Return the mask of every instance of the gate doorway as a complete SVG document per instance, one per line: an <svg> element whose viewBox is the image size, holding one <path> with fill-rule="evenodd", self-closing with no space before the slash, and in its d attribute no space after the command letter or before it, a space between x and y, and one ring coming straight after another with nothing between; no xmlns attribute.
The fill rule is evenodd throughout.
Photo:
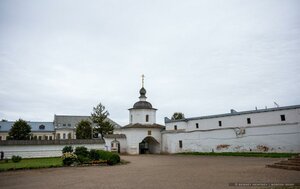
<svg viewBox="0 0 300 189"><path fill-rule="evenodd" d="M160 153L160 145L158 141L154 138L150 136L149 136L145 138L139 143L139 154L151 154Z"/></svg>

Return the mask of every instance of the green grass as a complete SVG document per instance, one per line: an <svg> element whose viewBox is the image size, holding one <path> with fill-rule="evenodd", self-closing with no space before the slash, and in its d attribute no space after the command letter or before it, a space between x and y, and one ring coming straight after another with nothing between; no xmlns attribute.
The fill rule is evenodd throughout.
<svg viewBox="0 0 300 189"><path fill-rule="evenodd" d="M184 153L178 153L176 154L191 155L195 155L212 156L235 156L252 157L262 157L279 158L286 158L290 157L295 156L298 154L296 153L271 153L253 152L186 152Z"/></svg>
<svg viewBox="0 0 300 189"><path fill-rule="evenodd" d="M63 160L59 157L50 157L48 158L38 158L22 159L20 162L16 163L15 163L10 160L6 163L3 159L3 161L0 161L0 171L16 170L23 169L33 169L42 168L59 167L63 166L62 161Z"/></svg>

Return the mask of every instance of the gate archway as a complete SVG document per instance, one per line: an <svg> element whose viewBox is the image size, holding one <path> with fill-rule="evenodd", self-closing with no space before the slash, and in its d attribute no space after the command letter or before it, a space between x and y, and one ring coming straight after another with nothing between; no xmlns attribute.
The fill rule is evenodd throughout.
<svg viewBox="0 0 300 189"><path fill-rule="evenodd" d="M142 140L143 141L139 143L139 153L142 154L153 154L160 153L160 143L154 138L150 136L148 136Z"/></svg>

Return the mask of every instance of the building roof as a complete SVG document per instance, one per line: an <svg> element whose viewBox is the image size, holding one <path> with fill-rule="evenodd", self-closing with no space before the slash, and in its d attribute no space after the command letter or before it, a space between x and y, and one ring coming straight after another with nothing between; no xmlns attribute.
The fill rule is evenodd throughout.
<svg viewBox="0 0 300 189"><path fill-rule="evenodd" d="M146 101L139 101L134 104L132 109L153 109L152 106L152 104Z"/></svg>
<svg viewBox="0 0 300 189"><path fill-rule="evenodd" d="M136 128L158 128L162 129L166 127L165 126L158 124L154 123L156 124L144 124L137 123L133 124L129 124L122 127L121 128L121 129Z"/></svg>
<svg viewBox="0 0 300 189"><path fill-rule="evenodd" d="M108 134L103 136L105 137L103 138L126 138L126 135L124 134Z"/></svg>
<svg viewBox="0 0 300 189"><path fill-rule="evenodd" d="M235 111L231 111L231 113L219 114L213 115L203 116L188 118L177 120L172 120L166 117L165 118L165 123L180 122L185 122L195 120L203 119L207 119L223 117L233 116L249 114L259 113L268 112L279 111L283 110L296 109L300 108L300 105L296 105L292 106L278 107L274 108L260 109L256 110L244 111L239 112Z"/></svg>
<svg viewBox="0 0 300 189"><path fill-rule="evenodd" d="M54 131L54 127L53 122L33 122L29 121L27 122L31 127L31 132L52 132ZM13 121L1 121L0 124L0 132L9 132L11 128L15 122Z"/></svg>

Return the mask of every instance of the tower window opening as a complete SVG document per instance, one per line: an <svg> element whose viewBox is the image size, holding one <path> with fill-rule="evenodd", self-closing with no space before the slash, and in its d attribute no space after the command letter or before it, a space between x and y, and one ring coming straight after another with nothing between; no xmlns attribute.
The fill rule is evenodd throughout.
<svg viewBox="0 0 300 189"><path fill-rule="evenodd" d="M285 121L286 119L285 115L280 115L281 119L281 121Z"/></svg>
<svg viewBox="0 0 300 189"><path fill-rule="evenodd" d="M174 125L174 130L177 130L177 125Z"/></svg>
<svg viewBox="0 0 300 189"><path fill-rule="evenodd" d="M199 123L196 123L196 127L198 130L199 127Z"/></svg>
<svg viewBox="0 0 300 189"><path fill-rule="evenodd" d="M149 122L149 115L146 115L146 122Z"/></svg>

